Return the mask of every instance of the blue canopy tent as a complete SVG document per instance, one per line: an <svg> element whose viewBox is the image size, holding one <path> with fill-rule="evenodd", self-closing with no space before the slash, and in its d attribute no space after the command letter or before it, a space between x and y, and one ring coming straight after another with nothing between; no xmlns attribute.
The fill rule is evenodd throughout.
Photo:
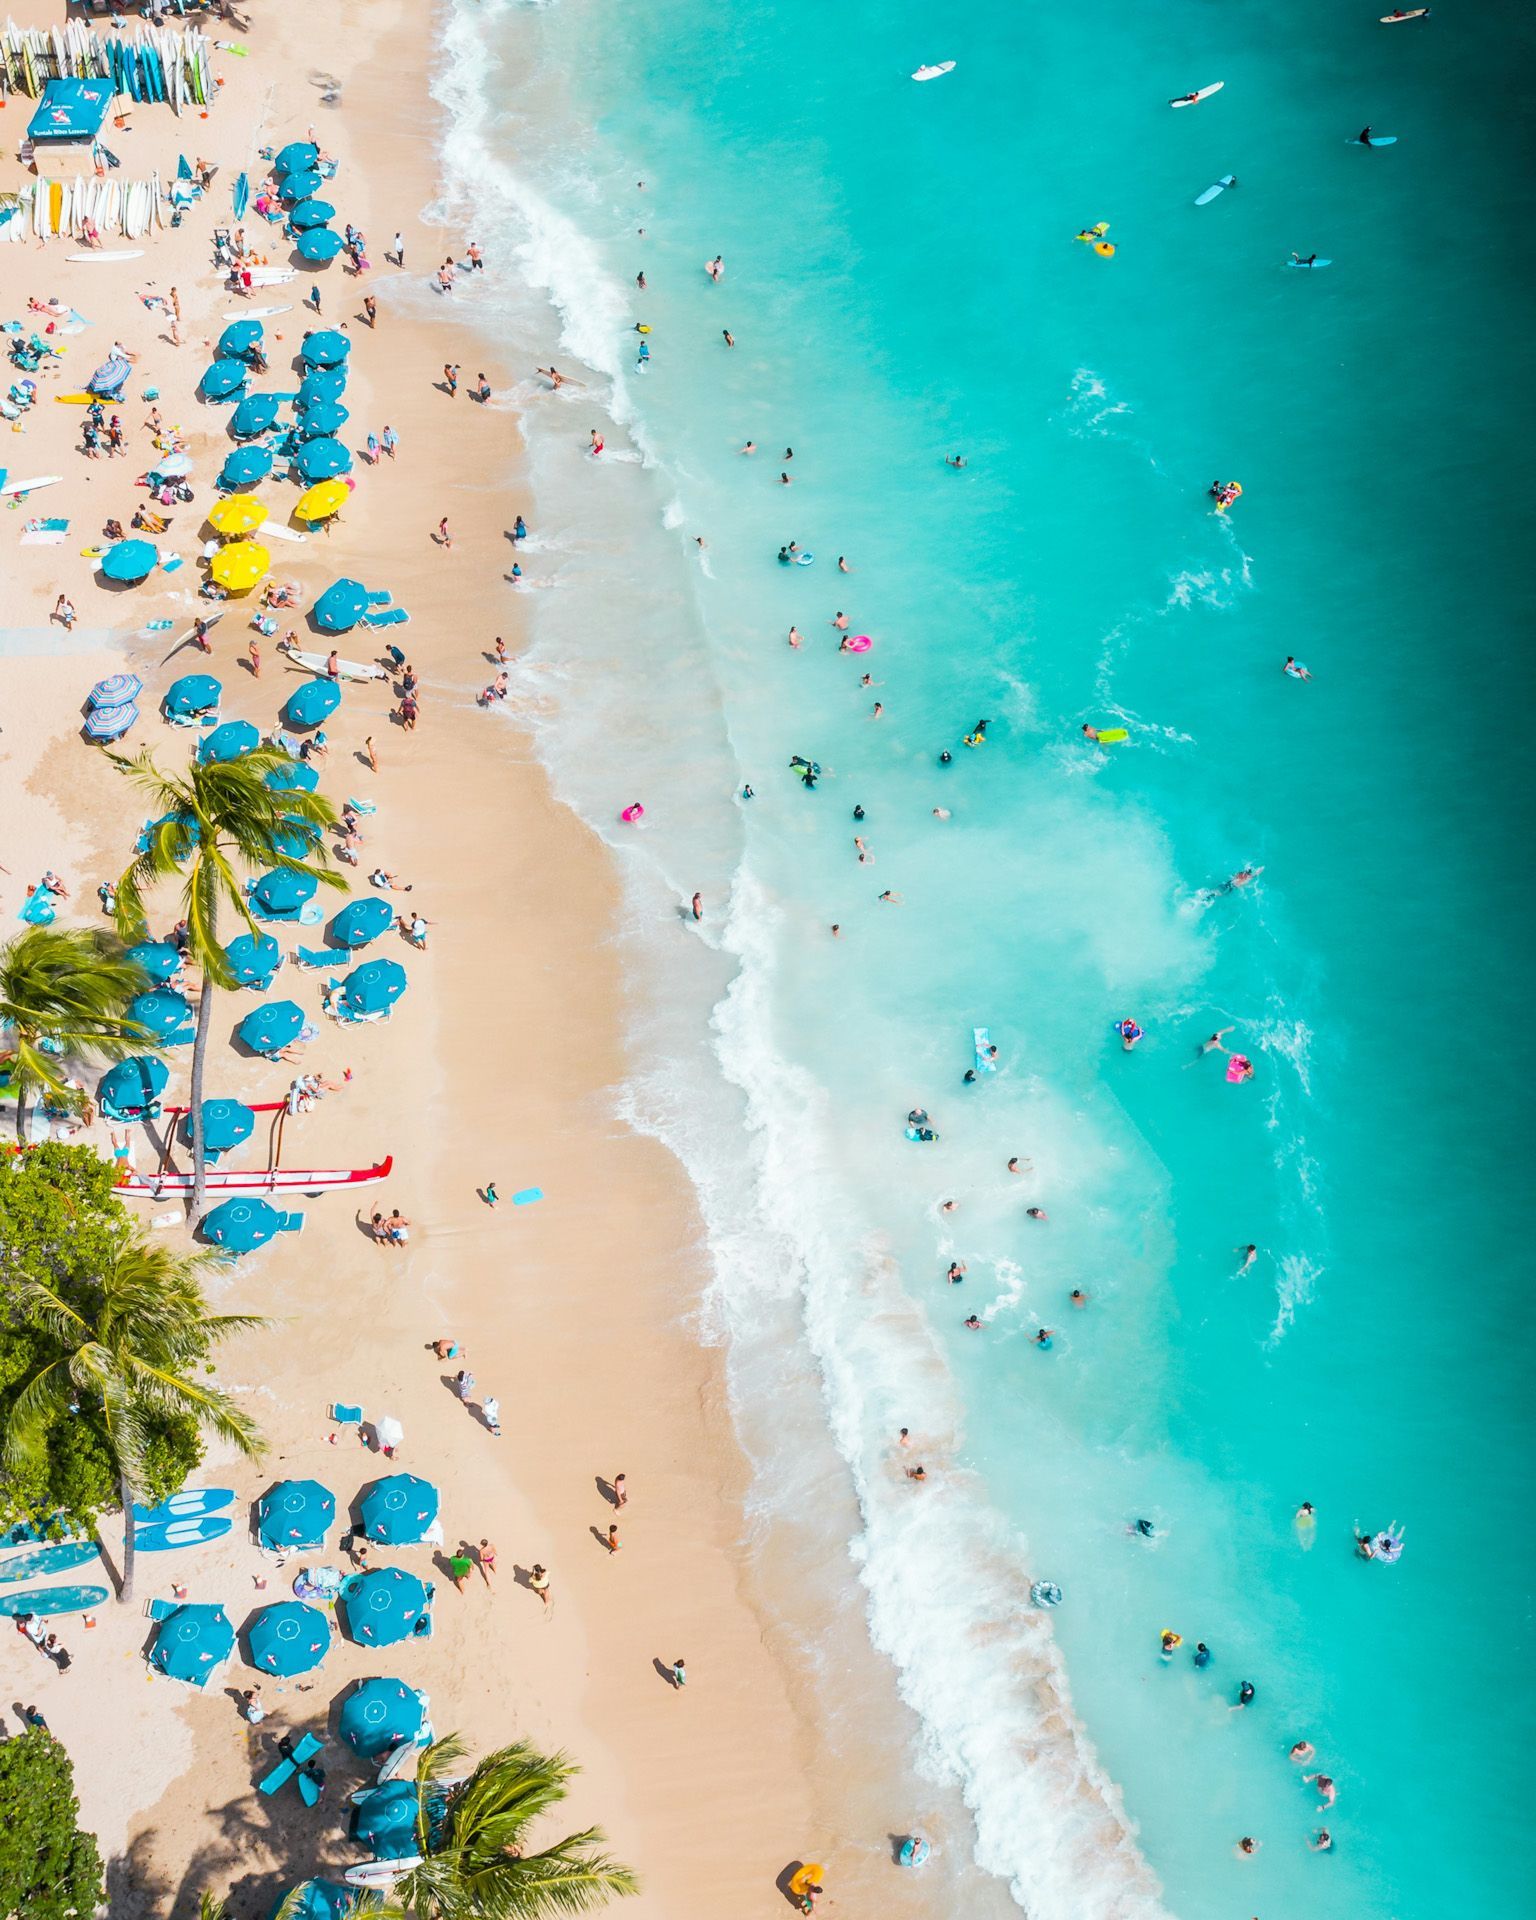
<svg viewBox="0 0 1536 1920"><path fill-rule="evenodd" d="M201 377L200 390L206 399L223 400L242 392L249 376L249 369L243 360L231 358L219 358L212 362Z"/></svg>
<svg viewBox="0 0 1536 1920"><path fill-rule="evenodd" d="M282 711L285 724L291 727L305 729L318 726L339 708L342 699L339 684L328 678L316 678L296 689L289 697Z"/></svg>
<svg viewBox="0 0 1536 1920"><path fill-rule="evenodd" d="M217 355L221 358L243 358L263 343L264 331L261 322L256 320L236 320L224 328L217 345Z"/></svg>
<svg viewBox="0 0 1536 1920"><path fill-rule="evenodd" d="M334 1495L321 1484L311 1479L279 1481L258 1502L258 1537L261 1545L279 1551L291 1548L314 1548L322 1546L335 1521L336 1507Z"/></svg>
<svg viewBox="0 0 1536 1920"><path fill-rule="evenodd" d="M438 1515L440 1504L439 1490L429 1481L410 1473L399 1473L383 1478L364 1491L359 1500L359 1508L367 1538L382 1544L395 1546L417 1544L423 1541Z"/></svg>
<svg viewBox="0 0 1536 1920"><path fill-rule="evenodd" d="M339 401L317 400L314 404L304 409L298 416L297 425L301 440L306 441L321 437L336 435L350 418L349 409Z"/></svg>
<svg viewBox="0 0 1536 1920"><path fill-rule="evenodd" d="M295 869L279 868L266 873L256 884L250 896L252 909L259 917L269 919L298 919L301 909L316 893L319 883L314 874Z"/></svg>
<svg viewBox="0 0 1536 1920"><path fill-rule="evenodd" d="M291 204L297 204L317 193L324 184L324 178L318 170L312 166L290 170L282 178L280 184L281 197Z"/></svg>
<svg viewBox="0 0 1536 1920"><path fill-rule="evenodd" d="M302 232L297 240L295 249L301 259L311 265L321 265L333 260L343 249L343 240L333 229L321 225Z"/></svg>
<svg viewBox="0 0 1536 1920"><path fill-rule="evenodd" d="M125 957L139 967L152 981L159 983L169 979L182 965L182 956L173 943L143 940L126 948Z"/></svg>
<svg viewBox="0 0 1536 1920"><path fill-rule="evenodd" d="M27 138L36 143L92 141L97 136L110 106L113 90L110 82L94 79L63 78L48 80L27 129Z"/></svg>
<svg viewBox="0 0 1536 1920"><path fill-rule="evenodd" d="M324 200L308 198L293 206L288 216L290 226L298 232L325 226L335 218L335 208Z"/></svg>
<svg viewBox="0 0 1536 1920"><path fill-rule="evenodd" d="M406 989L408 978L404 968L395 960L373 959L354 969L344 981L340 1001L341 1009L353 1019L368 1019L387 1014Z"/></svg>
<svg viewBox="0 0 1536 1920"><path fill-rule="evenodd" d="M305 441L292 456L292 466L306 484L343 475L351 471L354 464L354 458L350 450L334 437L325 436Z"/></svg>
<svg viewBox="0 0 1536 1920"><path fill-rule="evenodd" d="M380 936L394 924L395 910L386 900L376 894L353 900L341 909L333 919L327 936L334 945L351 949L361 948Z"/></svg>
<svg viewBox="0 0 1536 1920"><path fill-rule="evenodd" d="M124 1016L126 1021L150 1035L158 1045L167 1046L189 1043L194 1036L194 1019L191 1007L182 995L164 987L157 987L136 996L127 1004Z"/></svg>
<svg viewBox="0 0 1536 1920"><path fill-rule="evenodd" d="M322 329L311 334L303 341L300 352L306 367L334 368L345 362L351 351L351 341L346 335L335 329Z"/></svg>
<svg viewBox="0 0 1536 1920"><path fill-rule="evenodd" d="M273 768L265 777L265 785L274 792L296 791L313 792L317 790L319 782L318 770L306 762L288 761Z"/></svg>
<svg viewBox="0 0 1536 1920"><path fill-rule="evenodd" d="M230 941L224 950L238 986L266 989L281 962L281 950L275 938L265 934L258 935L247 932Z"/></svg>
<svg viewBox="0 0 1536 1920"><path fill-rule="evenodd" d="M319 596L312 607L312 620L317 627L326 632L344 632L356 625L369 606L368 590L359 582L344 578L336 581Z"/></svg>
<svg viewBox="0 0 1536 1920"><path fill-rule="evenodd" d="M101 561L100 570L103 577L119 584L133 584L143 581L159 564L159 553L151 542L140 539L124 539L108 548Z"/></svg>
<svg viewBox="0 0 1536 1920"><path fill-rule="evenodd" d="M216 709L220 703L222 688L219 679L205 673L195 673L181 676L169 686L163 699L163 708L167 714L188 716L202 714Z"/></svg>
<svg viewBox="0 0 1536 1920"><path fill-rule="evenodd" d="M315 143L307 141L295 141L287 144L277 154L273 162L274 172L284 175L313 168L319 156L319 149Z"/></svg>
<svg viewBox="0 0 1536 1920"><path fill-rule="evenodd" d="M364 1759L375 1758L404 1742L415 1740L425 1723L425 1713L419 1693L397 1678L374 1677L363 1680L341 1706L338 1729L342 1740Z"/></svg>
<svg viewBox="0 0 1536 1920"><path fill-rule="evenodd" d="M281 396L267 391L246 394L240 401L229 420L229 430L236 438L252 438L270 429L274 424L283 401Z"/></svg>
<svg viewBox="0 0 1536 1920"><path fill-rule="evenodd" d="M222 763L240 759L260 747L260 735L258 729L248 721L239 720L222 723L205 737L198 750L198 759L204 763L217 762Z"/></svg>
<svg viewBox="0 0 1536 1920"><path fill-rule="evenodd" d="M368 1646L391 1645L415 1637L425 1637L430 1631L431 1589L417 1575L402 1567L380 1566L351 1577L343 1584L341 1596L350 1638Z"/></svg>
<svg viewBox="0 0 1536 1920"><path fill-rule="evenodd" d="M164 1062L151 1056L131 1056L116 1063L103 1075L97 1090L98 1104L103 1117L109 1121L120 1122L159 1116L161 1096L168 1082L169 1074Z"/></svg>
<svg viewBox="0 0 1536 1920"><path fill-rule="evenodd" d="M249 1664L260 1671L287 1678L313 1670L322 1663L331 1644L331 1623L320 1609L295 1599L264 1606L253 1618L246 1635Z"/></svg>
<svg viewBox="0 0 1536 1920"><path fill-rule="evenodd" d="M343 368L318 368L305 374L297 391L295 404L298 409L304 410L320 402L340 400L345 392L347 381L347 369Z"/></svg>
<svg viewBox="0 0 1536 1920"><path fill-rule="evenodd" d="M159 1626L149 1657L152 1667L169 1676L202 1688L220 1664L227 1659L235 1644L234 1630L220 1604L190 1604L177 1607Z"/></svg>
<svg viewBox="0 0 1536 1920"><path fill-rule="evenodd" d="M255 1117L253 1110L240 1101L228 1098L204 1099L201 1106L203 1141L208 1158L213 1161L248 1139L254 1131ZM192 1116L190 1112L183 1115L180 1128L183 1140L190 1148L193 1135Z"/></svg>
<svg viewBox="0 0 1536 1920"><path fill-rule="evenodd" d="M231 450L215 483L220 490L229 491L258 483L270 475L275 457L268 447L246 446ZM249 395L236 410L236 417L253 401L271 399L269 395Z"/></svg>
<svg viewBox="0 0 1536 1920"><path fill-rule="evenodd" d="M265 1054L276 1052L294 1040L304 1026L303 1010L292 1000L280 1000L258 1006L243 1018L237 1030L240 1038L254 1053Z"/></svg>
<svg viewBox="0 0 1536 1920"><path fill-rule="evenodd" d="M204 1217L199 1230L206 1239L234 1253L249 1252L265 1244L287 1225L288 1216L261 1199L238 1196L222 1202Z"/></svg>

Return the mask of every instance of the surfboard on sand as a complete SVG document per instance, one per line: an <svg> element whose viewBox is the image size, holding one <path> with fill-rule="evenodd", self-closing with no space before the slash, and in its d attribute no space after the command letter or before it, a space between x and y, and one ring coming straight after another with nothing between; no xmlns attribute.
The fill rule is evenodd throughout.
<svg viewBox="0 0 1536 1920"><path fill-rule="evenodd" d="M147 1525L193 1518L224 1510L234 1503L233 1489L200 1488L180 1490L152 1508L135 1504L134 1517L137 1524Z"/></svg>
<svg viewBox="0 0 1536 1920"><path fill-rule="evenodd" d="M1215 200L1224 190L1237 185L1236 177L1230 174L1223 177L1196 197L1194 205L1203 206Z"/></svg>
<svg viewBox="0 0 1536 1920"><path fill-rule="evenodd" d="M138 1528L135 1535L136 1549L142 1552L168 1551L204 1543L221 1537L230 1531L233 1522L226 1517L196 1516Z"/></svg>
<svg viewBox="0 0 1536 1920"><path fill-rule="evenodd" d="M922 82L930 81L953 71L956 65L956 61L951 60L940 63L922 66L915 70L910 77L915 81Z"/></svg>
<svg viewBox="0 0 1536 1920"><path fill-rule="evenodd" d="M0 484L0 495L21 495L60 482L63 476L42 476L20 481L6 481Z"/></svg>
<svg viewBox="0 0 1536 1920"><path fill-rule="evenodd" d="M143 249L121 249L119 250L95 250L72 254L64 257L70 262L83 264L136 259L142 257Z"/></svg>
<svg viewBox="0 0 1536 1920"><path fill-rule="evenodd" d="M108 1601L107 1588L88 1586L61 1586L0 1593L0 1615L34 1614L44 1618L70 1613L85 1612Z"/></svg>
<svg viewBox="0 0 1536 1920"><path fill-rule="evenodd" d="M29 1550L0 1561L0 1586L84 1567L98 1558L100 1550L96 1540L65 1542Z"/></svg>
<svg viewBox="0 0 1536 1920"><path fill-rule="evenodd" d="M1196 91L1193 94L1170 99L1169 106L1176 109L1199 103L1223 89L1225 82L1218 81Z"/></svg>

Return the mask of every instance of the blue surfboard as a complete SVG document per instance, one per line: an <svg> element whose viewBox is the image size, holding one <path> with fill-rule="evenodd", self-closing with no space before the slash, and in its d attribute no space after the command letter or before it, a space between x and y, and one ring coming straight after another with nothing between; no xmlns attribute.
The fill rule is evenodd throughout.
<svg viewBox="0 0 1536 1920"><path fill-rule="evenodd" d="M153 1507L134 1506L134 1518L137 1523L149 1525L194 1518L221 1511L233 1504L234 1496L233 1490L213 1488L209 1489L183 1489Z"/></svg>
<svg viewBox="0 0 1536 1920"><path fill-rule="evenodd" d="M997 1064L996 1059L992 1057L989 1050L991 1045L989 1030L984 1027L975 1027L973 1031L974 1065L976 1073L996 1072Z"/></svg>
<svg viewBox="0 0 1536 1920"><path fill-rule="evenodd" d="M144 1552L166 1551L205 1543L221 1537L230 1531L233 1522L226 1518L196 1516L138 1528L134 1534L137 1550Z"/></svg>
<svg viewBox="0 0 1536 1920"><path fill-rule="evenodd" d="M1386 147L1397 143L1399 136L1382 136L1372 135L1370 139L1362 141L1358 136L1351 138L1345 144L1363 144L1373 148Z"/></svg>
<svg viewBox="0 0 1536 1920"><path fill-rule="evenodd" d="M61 1543L30 1550L0 1561L0 1584L9 1584L22 1580L37 1578L82 1567L97 1559L101 1550L94 1540Z"/></svg>
<svg viewBox="0 0 1536 1920"><path fill-rule="evenodd" d="M108 1589L100 1587L61 1586L0 1593L0 1615L34 1614L45 1617L87 1611L106 1602L109 1598Z"/></svg>

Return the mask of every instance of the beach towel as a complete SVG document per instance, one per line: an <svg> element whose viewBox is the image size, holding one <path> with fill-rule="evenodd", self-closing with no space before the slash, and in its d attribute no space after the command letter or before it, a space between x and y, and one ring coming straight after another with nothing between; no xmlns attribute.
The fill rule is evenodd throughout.
<svg viewBox="0 0 1536 1920"><path fill-rule="evenodd" d="M51 546L61 544L66 536L63 529L44 527L32 527L23 532L19 544L31 546Z"/></svg>
<svg viewBox="0 0 1536 1920"><path fill-rule="evenodd" d="M19 918L30 925L43 926L53 923L56 911L51 895L43 887L38 887L27 899L20 911Z"/></svg>

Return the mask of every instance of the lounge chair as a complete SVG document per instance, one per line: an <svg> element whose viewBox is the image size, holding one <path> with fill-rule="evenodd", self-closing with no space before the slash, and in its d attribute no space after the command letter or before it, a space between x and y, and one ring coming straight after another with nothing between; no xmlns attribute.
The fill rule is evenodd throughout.
<svg viewBox="0 0 1536 1920"><path fill-rule="evenodd" d="M276 1232L294 1232L303 1230L305 1222L305 1213L289 1211L280 1215L277 1223Z"/></svg>
<svg viewBox="0 0 1536 1920"><path fill-rule="evenodd" d="M299 966L313 970L323 970L343 963L348 956L337 949L309 949L299 946L294 951L293 958Z"/></svg>
<svg viewBox="0 0 1536 1920"><path fill-rule="evenodd" d="M371 612L364 614L362 624L371 629L387 627L407 623L410 619L409 611L396 607L385 611L375 613Z"/></svg>
<svg viewBox="0 0 1536 1920"><path fill-rule="evenodd" d="M329 1418L338 1425L361 1425L363 1420L363 1409L361 1405L349 1405L342 1403L334 1403L329 1410Z"/></svg>
<svg viewBox="0 0 1536 1920"><path fill-rule="evenodd" d="M276 1793L297 1773L300 1766L322 1751L325 1742L312 1733L305 1733L295 1745L285 1735L278 1748L288 1747L287 1753L258 1783L258 1791L269 1796Z"/></svg>

